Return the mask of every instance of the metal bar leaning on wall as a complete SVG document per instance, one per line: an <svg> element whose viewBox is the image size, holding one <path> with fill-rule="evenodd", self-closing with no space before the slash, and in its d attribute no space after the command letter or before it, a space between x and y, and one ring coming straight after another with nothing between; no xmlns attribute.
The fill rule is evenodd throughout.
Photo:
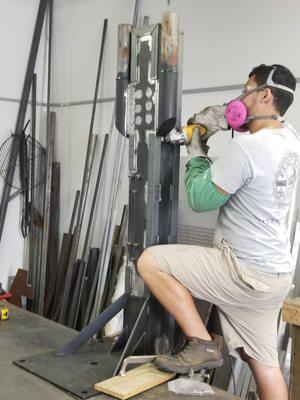
<svg viewBox="0 0 300 400"><path fill-rule="evenodd" d="M37 56L45 14L48 0L41 0L39 5L33 37L27 67L21 100L15 130L15 139L12 146L6 178L1 200L0 209L0 242L1 240L5 221L12 183L18 154L18 137L22 132L29 98L33 74Z"/></svg>
<svg viewBox="0 0 300 400"><path fill-rule="evenodd" d="M93 105L90 123L89 135L86 156L81 192L79 205L79 209L76 229L72 246L68 270L72 270L74 264L75 264L78 247L84 214L92 169L94 157L95 147L92 152L93 142L95 142L95 135L93 135L94 124L98 92L103 62L104 48L106 37L108 20L105 18L103 27L101 45L98 64L96 81ZM70 279L66 284L63 303L60 315L59 322L63 323L67 322L66 317L67 306L70 288ZM71 272L68 275L69 278L71 276Z"/></svg>
<svg viewBox="0 0 300 400"><path fill-rule="evenodd" d="M35 267L34 263L36 246L35 245L36 241L36 237L34 219L34 200L35 202L34 193L35 189L32 183L30 194L30 218L29 241L29 264L28 279L29 283L31 283L33 288L35 288ZM32 108L31 127L32 131L31 135L32 139L31 156L31 182L35 182L35 150L36 128L36 74L34 74L32 81Z"/></svg>
<svg viewBox="0 0 300 400"><path fill-rule="evenodd" d="M45 298L46 270L47 265L48 247L50 217L51 181L52 183L52 169L54 146L54 139L56 118L56 114L53 112L50 113L49 127L47 130L47 137L46 160L46 174L45 197L44 207L43 226L43 236L42 249L40 271L39 295L38 310L38 315L43 315L44 310Z"/></svg>
<svg viewBox="0 0 300 400"><path fill-rule="evenodd" d="M57 284L58 266L59 241L60 201L60 184L61 170L59 162L53 162L52 171L51 199L50 206L50 212L49 235L48 248L47 275L47 287L45 301L44 312L44 316L49 317L51 316L50 308L54 298L55 288Z"/></svg>
<svg viewBox="0 0 300 400"><path fill-rule="evenodd" d="M53 0L49 0L48 5L49 18L48 19L49 24L48 29L48 49L47 82L47 124L46 133L47 137L46 156L46 176L45 197L43 221L44 221L43 232L42 253L41 257L40 286L39 297L38 314L42 316L44 312L45 296L46 273L48 256L49 238L50 215L51 197L52 173L52 166L54 155L54 138L56 119L55 113L50 113L51 83L51 74L52 52L52 28L53 6Z"/></svg>

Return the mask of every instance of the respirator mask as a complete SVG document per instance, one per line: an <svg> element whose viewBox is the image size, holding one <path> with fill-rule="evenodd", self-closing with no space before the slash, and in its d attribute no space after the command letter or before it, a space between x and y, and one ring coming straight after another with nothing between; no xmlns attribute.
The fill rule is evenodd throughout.
<svg viewBox="0 0 300 400"><path fill-rule="evenodd" d="M242 95L235 99L229 102L226 106L225 113L225 117L227 121L229 126L233 129L239 132L244 132L248 130L247 123L252 120L267 119L271 119L278 120L281 122L285 120L278 115L260 116L249 116L247 107L242 100L248 95L256 91L262 90L267 87L273 87L287 91L294 95L294 90L284 85L278 84L273 81L273 76L276 69L277 68L273 68L270 72L267 79L266 83L258 86L252 89L243 91Z"/></svg>

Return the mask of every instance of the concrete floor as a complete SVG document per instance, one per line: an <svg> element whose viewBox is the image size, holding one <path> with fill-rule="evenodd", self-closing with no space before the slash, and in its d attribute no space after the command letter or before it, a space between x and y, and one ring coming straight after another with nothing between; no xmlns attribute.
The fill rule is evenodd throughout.
<svg viewBox="0 0 300 400"><path fill-rule="evenodd" d="M0 352L1 356L0 360L1 386L1 398L8 400L68 400L74 398L46 381L13 364L12 361L20 359L25 359L40 354L58 350L63 345L78 333L77 332L51 321L16 307L9 305L10 311L10 318L5 321L0 321ZM169 400L174 399L175 395L167 390L167 383L132 398L144 400L164 399ZM216 396L202 396L201 400L233 400L239 398L223 391L215 388ZM180 400L185 399L200 399L196 396L186 396L176 395L176 399ZM100 400L104 399L108 400L113 398L102 394L93 397Z"/></svg>

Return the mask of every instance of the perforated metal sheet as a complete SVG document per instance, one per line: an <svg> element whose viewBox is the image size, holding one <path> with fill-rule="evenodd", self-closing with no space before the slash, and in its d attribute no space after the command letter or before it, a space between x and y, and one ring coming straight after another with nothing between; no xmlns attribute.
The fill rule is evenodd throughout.
<svg viewBox="0 0 300 400"><path fill-rule="evenodd" d="M199 226L180 224L178 227L178 243L181 244L199 245L201 246L212 247L213 243L214 235L215 230L212 228Z"/></svg>

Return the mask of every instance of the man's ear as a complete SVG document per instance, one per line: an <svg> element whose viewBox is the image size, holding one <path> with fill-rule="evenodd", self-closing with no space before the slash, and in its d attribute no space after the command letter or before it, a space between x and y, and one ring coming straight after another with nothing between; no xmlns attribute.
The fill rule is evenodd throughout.
<svg viewBox="0 0 300 400"><path fill-rule="evenodd" d="M265 103L273 102L273 95L270 88L266 88L263 90L263 94L262 101Z"/></svg>

